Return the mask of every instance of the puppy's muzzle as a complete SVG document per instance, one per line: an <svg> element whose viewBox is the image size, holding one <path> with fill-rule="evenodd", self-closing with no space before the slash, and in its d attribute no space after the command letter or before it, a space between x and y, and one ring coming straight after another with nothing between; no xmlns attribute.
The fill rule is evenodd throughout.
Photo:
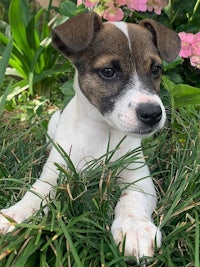
<svg viewBox="0 0 200 267"><path fill-rule="evenodd" d="M156 126L160 121L162 117L162 110L160 106L161 105L150 103L142 103L140 104L139 104L136 110L136 113L139 120L140 121L144 124L151 127Z"/></svg>

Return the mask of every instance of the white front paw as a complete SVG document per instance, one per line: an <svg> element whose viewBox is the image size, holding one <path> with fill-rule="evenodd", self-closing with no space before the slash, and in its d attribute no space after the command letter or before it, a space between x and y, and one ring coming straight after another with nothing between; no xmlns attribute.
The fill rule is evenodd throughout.
<svg viewBox="0 0 200 267"><path fill-rule="evenodd" d="M1 234L5 234L12 231L17 223L20 223L32 215L33 213L30 209L28 210L27 208L16 204L16 205L9 207L11 208L6 209L2 209L0 212L0 232Z"/></svg>
<svg viewBox="0 0 200 267"><path fill-rule="evenodd" d="M114 220L111 230L113 237L117 245L120 244L120 249L122 249L122 245L125 237L125 256L135 256L138 262L141 257L145 256L152 257L154 253L155 243L157 248L161 246L161 233L159 229L149 220L145 219L140 219L132 217L126 218L119 217Z"/></svg>

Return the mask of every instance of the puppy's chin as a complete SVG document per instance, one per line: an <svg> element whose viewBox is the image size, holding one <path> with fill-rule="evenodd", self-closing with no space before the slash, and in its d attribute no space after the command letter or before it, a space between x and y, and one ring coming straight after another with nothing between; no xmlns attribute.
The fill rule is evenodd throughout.
<svg viewBox="0 0 200 267"><path fill-rule="evenodd" d="M147 128L149 129L140 128L142 129L139 128L131 130L120 129L118 129L126 135L134 138L136 138L141 139L146 138L151 136L160 130L161 129L155 129Z"/></svg>
<svg viewBox="0 0 200 267"><path fill-rule="evenodd" d="M133 131L129 131L125 134L127 135L130 136L137 138L141 138L139 139L146 138L152 136L152 135L160 130L160 127L159 129L155 128L156 129L149 128L145 128L147 129L141 128L143 129L137 129Z"/></svg>

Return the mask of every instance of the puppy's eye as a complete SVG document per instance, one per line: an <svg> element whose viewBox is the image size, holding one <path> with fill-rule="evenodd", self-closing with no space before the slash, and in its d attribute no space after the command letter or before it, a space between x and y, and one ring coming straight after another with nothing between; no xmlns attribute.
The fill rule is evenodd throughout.
<svg viewBox="0 0 200 267"><path fill-rule="evenodd" d="M152 63L151 70L151 74L153 78L158 78L162 73L162 65L155 63L153 65Z"/></svg>
<svg viewBox="0 0 200 267"><path fill-rule="evenodd" d="M99 75L100 73L100 76L107 79L111 79L116 77L117 75L114 69L112 68L105 68L101 70L100 69Z"/></svg>

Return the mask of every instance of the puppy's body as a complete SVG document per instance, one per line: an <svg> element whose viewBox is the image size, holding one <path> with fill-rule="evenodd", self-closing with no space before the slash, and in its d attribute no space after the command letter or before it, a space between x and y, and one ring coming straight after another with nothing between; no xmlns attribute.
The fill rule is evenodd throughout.
<svg viewBox="0 0 200 267"><path fill-rule="evenodd" d="M64 110L53 115L50 121L48 130L50 137L64 149L69 155L76 168L80 169L90 160L102 156L107 150L108 140L110 140L110 150L114 149L121 140L126 137L114 155L113 160L140 146L142 137L152 134L163 126L166 118L165 110L158 95L161 73L161 57L168 61L172 61L177 55L181 44L176 34L163 26L151 20L143 20L141 26L123 23L102 23L97 15L91 12L71 19L62 25L55 28L53 36L53 43L55 47L72 60L76 68L74 88L76 92L75 96ZM115 218L111 230L116 243L122 243L126 235L125 251L126 255L135 255L138 260L143 256L152 256L155 239L158 247L161 243L161 235L159 229L152 223L151 216L156 206L156 193L147 167L141 152L139 160L130 164L129 168L120 173L121 184L130 184L123 192L115 209ZM0 219L0 228L3 233L14 229L2 214L10 215L15 221L20 222L27 218L40 208L41 202L45 203L52 188L57 183L58 171L54 163L65 164L64 160L53 145L50 154L44 167L40 178L35 183L31 189L37 193L27 192L23 199L10 208L2 211Z"/></svg>

